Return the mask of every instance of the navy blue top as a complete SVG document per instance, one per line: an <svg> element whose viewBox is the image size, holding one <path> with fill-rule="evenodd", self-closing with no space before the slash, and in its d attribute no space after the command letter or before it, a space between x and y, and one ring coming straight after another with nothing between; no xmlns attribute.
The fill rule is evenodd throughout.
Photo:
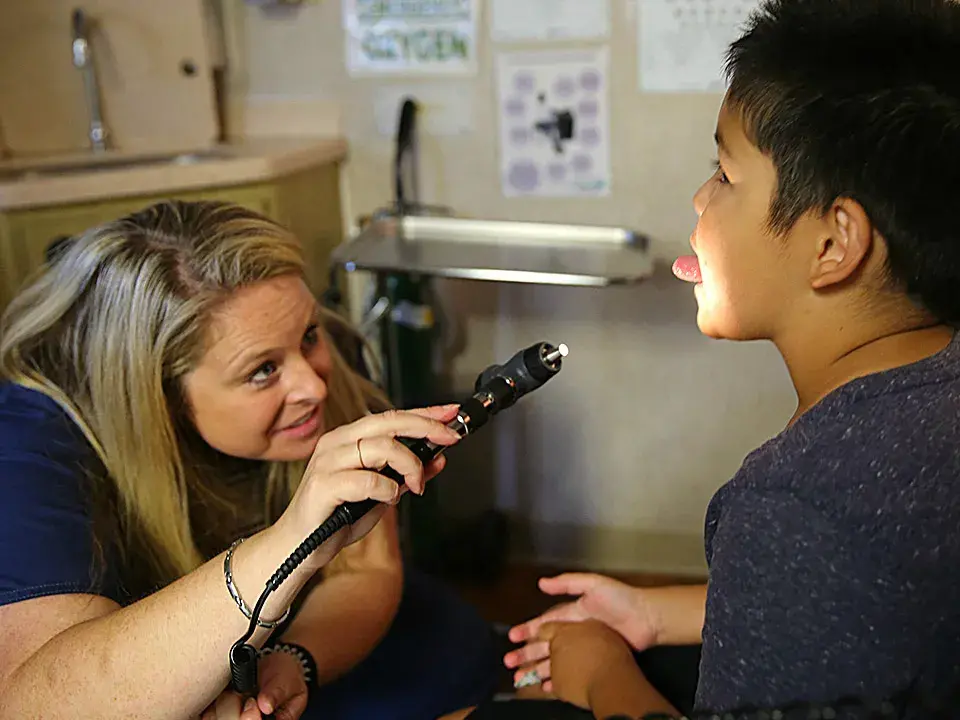
<svg viewBox="0 0 960 720"><path fill-rule="evenodd" d="M88 479L106 471L74 422L46 395L0 381L0 605L46 595L86 592L107 596L123 606L137 599L123 589L129 580L108 551L105 572L96 583L91 572L93 561ZM499 650L492 630L475 611L445 586L415 570L406 569L402 602L389 632L375 650L355 668L331 684L313 690L303 720L318 718L407 720L438 716L478 703L494 691L499 675Z"/></svg>
<svg viewBox="0 0 960 720"><path fill-rule="evenodd" d="M858 379L832 393L789 428L748 456L736 476L715 495L708 508L705 538L710 575L697 706L704 710L728 710L746 705L773 706L800 700L827 701L850 695L882 697L914 687L938 695L960 679L960 381L960 340L957 336L945 350L921 362Z"/></svg>
<svg viewBox="0 0 960 720"><path fill-rule="evenodd" d="M95 574L88 481L103 471L101 462L76 425L56 403L44 394L7 382L0 382L0 605L41 596L74 592L101 594L123 605L130 601L109 562L105 574Z"/></svg>

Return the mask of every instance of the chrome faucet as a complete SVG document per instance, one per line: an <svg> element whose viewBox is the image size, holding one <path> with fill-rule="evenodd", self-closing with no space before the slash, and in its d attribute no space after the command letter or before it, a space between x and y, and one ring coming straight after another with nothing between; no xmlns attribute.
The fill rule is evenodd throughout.
<svg viewBox="0 0 960 720"><path fill-rule="evenodd" d="M100 89L90 39L90 21L86 16L82 8L77 7L72 11L72 46L73 64L82 72L88 111L90 115L89 139L93 150L99 152L107 149L108 133L103 120Z"/></svg>

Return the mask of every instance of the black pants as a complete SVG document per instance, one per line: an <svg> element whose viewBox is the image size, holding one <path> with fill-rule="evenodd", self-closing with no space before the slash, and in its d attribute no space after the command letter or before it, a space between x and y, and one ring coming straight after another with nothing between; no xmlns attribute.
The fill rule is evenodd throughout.
<svg viewBox="0 0 960 720"><path fill-rule="evenodd" d="M676 647L658 647L635 655L638 665L649 682L683 715L691 715L694 702L699 673L700 645ZM514 700L499 702L490 700L480 705L468 718L472 720L584 720L595 717L591 713L560 701L526 700Z"/></svg>

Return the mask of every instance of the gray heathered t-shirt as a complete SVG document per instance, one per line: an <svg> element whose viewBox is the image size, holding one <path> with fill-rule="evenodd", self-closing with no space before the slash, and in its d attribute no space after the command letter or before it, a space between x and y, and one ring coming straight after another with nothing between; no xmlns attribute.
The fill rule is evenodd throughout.
<svg viewBox="0 0 960 720"><path fill-rule="evenodd" d="M719 490L709 505L704 529L710 574L697 709L718 711L749 705L770 707L802 700L824 702L851 695L882 697L910 688L937 694L953 688L960 677L960 334L945 350L918 363L858 379L833 392L788 429L749 455L734 478Z"/></svg>

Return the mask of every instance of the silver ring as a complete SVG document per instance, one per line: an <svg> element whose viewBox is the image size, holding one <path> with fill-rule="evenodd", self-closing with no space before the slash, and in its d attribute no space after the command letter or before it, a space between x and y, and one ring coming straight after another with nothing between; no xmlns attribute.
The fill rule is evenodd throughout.
<svg viewBox="0 0 960 720"><path fill-rule="evenodd" d="M514 687L518 689L521 688L539 684L541 683L541 678L536 670L530 670L522 676L519 680L515 682Z"/></svg>

